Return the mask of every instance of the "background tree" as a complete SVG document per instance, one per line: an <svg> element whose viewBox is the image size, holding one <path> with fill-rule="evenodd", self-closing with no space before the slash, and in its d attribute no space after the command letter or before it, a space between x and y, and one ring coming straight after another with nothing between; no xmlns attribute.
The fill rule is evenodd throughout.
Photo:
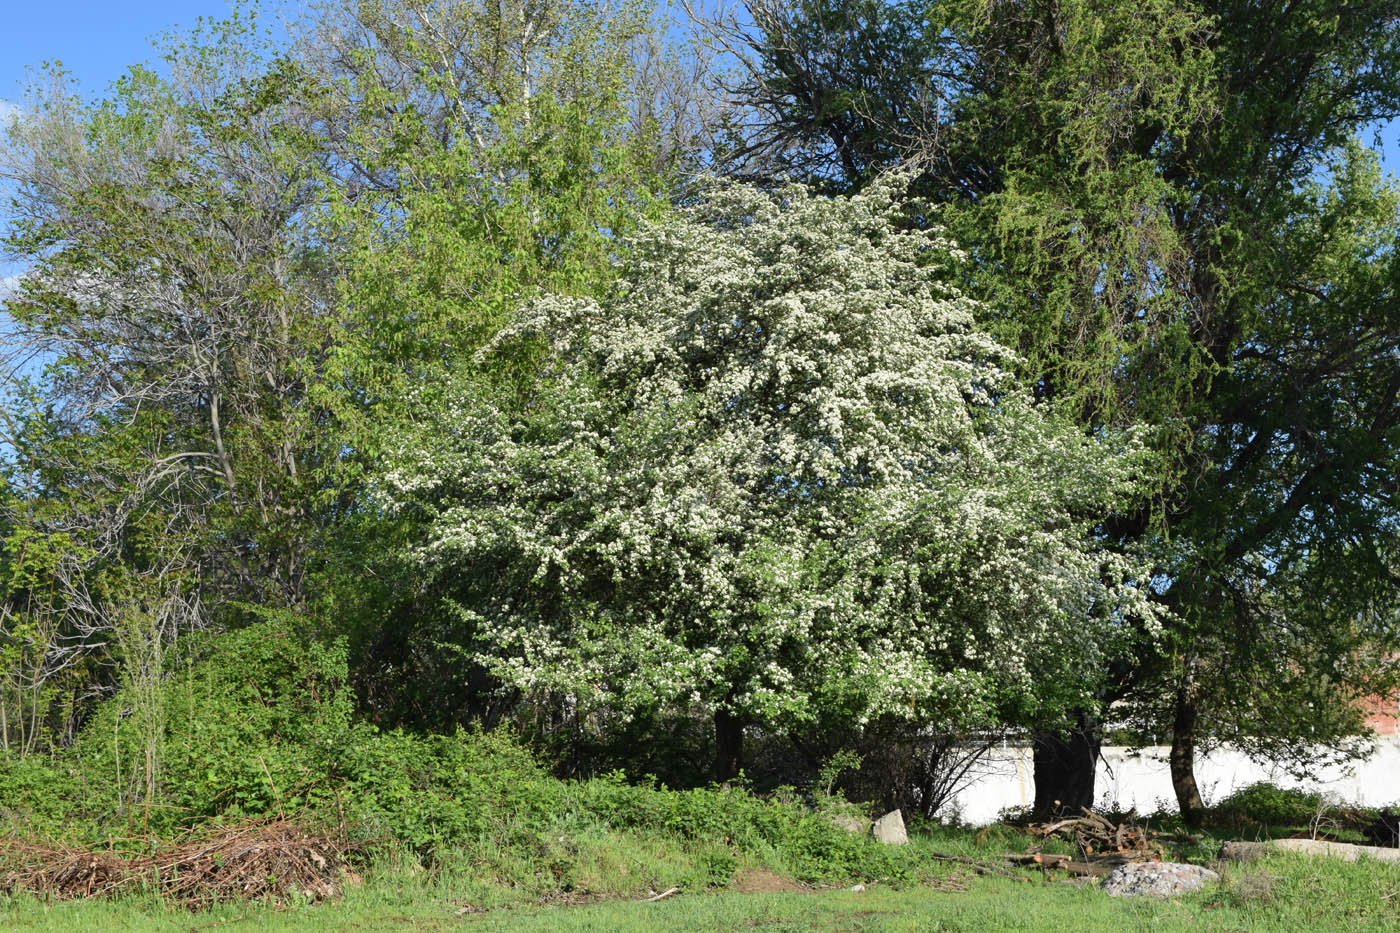
<svg viewBox="0 0 1400 933"><path fill-rule="evenodd" d="M315 388L357 482L376 475L385 440L421 410L434 408L448 376L530 390L536 361L530 350L480 363L472 355L510 319L517 301L540 290L584 296L607 288L620 239L665 208L689 156L699 102L674 86L684 59L655 34L651 7L637 2L390 3L329 4L316 11L299 35L297 56L329 95L323 144L332 156L343 197L328 213L346 264L331 368ZM458 617L442 611L441 595L418 587L418 570L401 559L421 533L414 523L388 522L353 495L336 504L338 529L324 547L320 611L352 632L352 663L361 695L379 720L430 728L475 721L492 724L512 706L478 664L438 649L439 643L461 641Z"/></svg>
<svg viewBox="0 0 1400 933"><path fill-rule="evenodd" d="M329 273L306 218L322 191L324 164L310 138L314 120L292 65L267 57L246 21L235 19L166 45L167 79L139 67L115 84L108 99L88 106L68 92L60 74L40 86L0 152L0 167L11 187L5 252L28 266L19 288L6 301L9 375L6 434L11 536L20 568L38 546L63 556L46 567L47 581L14 579L11 593L32 613L36 592L45 592L45 611L60 619L44 664L73 670L81 656L89 680L78 693L89 700L129 674L159 679L159 660L176 634L218 623L223 601L238 598L284 605L304 604L307 560L319 522L306 491L325 479L320 468L335 459L336 440L315 432L306 387L325 342Z"/></svg>
<svg viewBox="0 0 1400 933"><path fill-rule="evenodd" d="M609 282L616 239L663 204L686 131L666 116L664 96L631 87L650 11L637 5L330 4L296 25L285 48L261 41L254 16L242 15L163 42L168 78L135 68L96 105L78 101L58 75L37 88L0 159L12 190L5 249L29 269L5 307L14 323L6 342L14 376L9 437L15 540L74 540L58 612L65 621L64 644L91 651L96 688L111 689L120 611L84 589L116 571L148 580L190 614L177 629L242 623L234 603L299 610L353 636L358 686L384 717L436 726L475 715L464 698L488 692L430 648L443 614L396 575L414 529L384 521L364 501L365 480L379 467L380 437L450 372L471 370L471 353L502 324L511 301L540 287L583 294ZM529 353L476 377L527 385ZM671 67L655 43L650 73L661 89ZM48 650L49 666L67 664L65 651ZM148 604L140 618L165 618Z"/></svg>

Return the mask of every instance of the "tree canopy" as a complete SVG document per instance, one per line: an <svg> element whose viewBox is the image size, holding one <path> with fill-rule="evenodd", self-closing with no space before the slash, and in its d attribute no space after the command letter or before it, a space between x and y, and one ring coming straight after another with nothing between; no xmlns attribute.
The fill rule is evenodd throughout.
<svg viewBox="0 0 1400 933"><path fill-rule="evenodd" d="M917 165L918 189L945 203L943 220L970 251L965 288L983 302L982 326L1023 356L1023 374L1039 395L1075 405L1084 429L1140 424L1157 453L1157 494L1104 526L1123 545L1156 553L1156 598L1177 619L1162 649L1121 660L1103 702L1131 699L1159 712L1177 739L1178 792L1189 814L1201 806L1189 774L1193 736L1203 715L1214 735L1292 736L1271 748L1287 758L1347 719L1300 729L1290 710L1329 683L1329 708L1343 708L1384 680L1383 657L1394 636L1397 433L1395 282L1395 187L1360 137L1400 112L1398 11L1387 3L1137 4L1073 0L1053 3L750 3L748 20L712 23L712 36L743 52L739 76L728 88L750 116L733 171L770 173L789 161L836 189L859 189L893 164ZM1304 669L1296 700L1280 701L1278 669ZM1309 593L1336 593L1320 613Z"/></svg>
<svg viewBox="0 0 1400 933"><path fill-rule="evenodd" d="M551 688L626 714L680 701L714 712L719 723L779 723L842 715L856 722L891 713L950 725L1032 714L1053 719L1058 705L1091 693L1127 612L1147 612L1136 566L1093 542L1087 518L1129 498L1140 459L1132 442L1113 434L1089 440L1014 382L1006 350L973 329L974 308L952 282L960 255L938 229L903 230L902 184L894 178L852 198L824 198L792 185L767 195L743 186L716 185L670 219L647 227L630 243L615 289L599 299L536 299L481 355L512 351L521 340L547 346L542 376L525 410L514 410L483 383L469 379L405 441L385 493L398 508L425 513L428 535L416 554L424 569L455 582L458 606L498 676L524 690ZM1047 695L1044 681L1053 670L1062 684ZM736 762L720 762L717 777L732 777Z"/></svg>

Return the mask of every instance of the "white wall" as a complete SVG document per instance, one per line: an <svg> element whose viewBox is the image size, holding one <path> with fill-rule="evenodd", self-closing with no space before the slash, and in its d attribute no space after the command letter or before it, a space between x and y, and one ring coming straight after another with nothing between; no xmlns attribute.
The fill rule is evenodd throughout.
<svg viewBox="0 0 1400 933"><path fill-rule="evenodd" d="M1378 739L1375 752L1366 760L1341 767L1325 768L1301 782L1284 771L1251 760L1238 751L1227 747L1197 758L1196 778L1206 804L1212 804L1239 788L1262 780L1283 786L1316 789L1346 802L1373 806L1400 803L1400 736ZM1096 785L1096 801L1098 806L1125 810L1134 806L1142 814L1177 809L1167 763L1168 747L1149 748L1133 754L1121 747L1104 748ZM1004 808L1029 806L1035 797L1030 748L1007 747L993 752L975 781L949 804L947 814L958 813L965 822L979 825L993 822Z"/></svg>

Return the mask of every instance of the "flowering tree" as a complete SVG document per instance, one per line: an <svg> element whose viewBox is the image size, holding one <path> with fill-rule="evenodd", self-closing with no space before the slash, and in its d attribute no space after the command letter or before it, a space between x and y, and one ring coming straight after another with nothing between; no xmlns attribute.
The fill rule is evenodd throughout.
<svg viewBox="0 0 1400 933"><path fill-rule="evenodd" d="M1012 377L1010 353L972 328L973 306L949 281L961 254L937 229L911 230L902 220L903 179L892 178L853 198L822 198L795 184L772 194L737 185L713 185L693 206L647 229L632 242L615 291L604 300L547 297L532 301L483 353L544 353L544 376L526 404L477 380L459 386L450 405L406 439L382 489L389 507L424 521L428 534L412 556L434 579L451 581L474 639L467 649L515 687L567 691L581 705L632 714L685 703L714 714L718 780L738 771L743 726L898 715L949 725L992 717L1044 717L1085 697L1126 612L1146 611L1130 565L1096 546L1091 523L1132 489L1136 449L1123 439L1087 438L1032 402Z"/></svg>

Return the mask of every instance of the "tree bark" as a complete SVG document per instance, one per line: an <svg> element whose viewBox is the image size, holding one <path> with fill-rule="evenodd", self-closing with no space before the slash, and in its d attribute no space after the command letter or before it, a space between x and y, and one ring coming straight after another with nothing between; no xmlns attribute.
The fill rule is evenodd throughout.
<svg viewBox="0 0 1400 933"><path fill-rule="evenodd" d="M714 714L716 753L714 765L714 781L723 782L737 778L742 768L743 720L724 709L717 709Z"/></svg>
<svg viewBox="0 0 1400 933"><path fill-rule="evenodd" d="M1100 757L1102 738L1096 723L1086 711L1080 711L1076 717L1076 725L1065 732L1038 731L1033 734L1033 764L1035 791L1033 813L1042 818L1064 813L1078 814L1081 808L1093 807L1097 764Z"/></svg>
<svg viewBox="0 0 1400 933"><path fill-rule="evenodd" d="M1173 739L1169 759L1170 772L1181 815L1187 826L1194 827L1199 826L1204 815L1204 806L1194 774L1194 758L1199 710L1190 693L1188 684L1183 684L1177 692L1173 725Z"/></svg>

